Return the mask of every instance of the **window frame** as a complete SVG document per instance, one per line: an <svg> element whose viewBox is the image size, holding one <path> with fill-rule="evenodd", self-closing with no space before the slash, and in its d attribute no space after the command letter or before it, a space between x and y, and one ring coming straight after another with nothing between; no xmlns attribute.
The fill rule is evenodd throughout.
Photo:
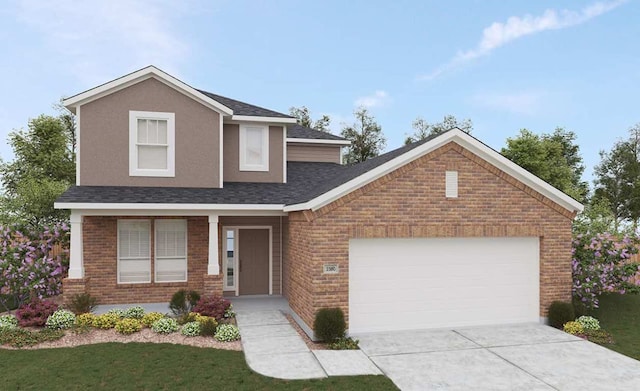
<svg viewBox="0 0 640 391"><path fill-rule="evenodd" d="M239 130L239 171L269 172L269 126L267 125L241 124ZM247 132L249 128L260 128L262 135L262 164L251 164L247 163Z"/></svg>
<svg viewBox="0 0 640 391"><path fill-rule="evenodd" d="M129 176L159 177L175 177L175 113L165 112L135 111L129 111ZM167 121L167 169L142 169L138 168L138 119L153 120L160 120Z"/></svg>
<svg viewBox="0 0 640 391"><path fill-rule="evenodd" d="M457 170L446 170L445 173L445 197L448 199L454 199L459 197L458 190L458 186L459 178Z"/></svg>
<svg viewBox="0 0 640 391"><path fill-rule="evenodd" d="M117 224L117 284L129 285L130 284L147 284L152 282L151 263L151 242L152 239L151 234L151 220L145 219L118 219ZM127 223L146 223L148 228L148 244L149 242L148 255L149 279L145 281L132 281L122 282L120 273L121 269L121 255L120 232L121 226Z"/></svg>
<svg viewBox="0 0 640 391"><path fill-rule="evenodd" d="M188 223L186 219L154 219L154 234L153 238L154 242L154 260L153 258L154 263L153 282L156 283L163 283L186 282L188 281ZM162 224L164 222L182 222L184 227L185 241L185 245L184 264L185 270L184 272L185 276L185 280L168 280L158 281L157 275L158 269L157 265L159 257L158 256L158 223ZM179 257L162 257L165 258L169 258L174 259Z"/></svg>

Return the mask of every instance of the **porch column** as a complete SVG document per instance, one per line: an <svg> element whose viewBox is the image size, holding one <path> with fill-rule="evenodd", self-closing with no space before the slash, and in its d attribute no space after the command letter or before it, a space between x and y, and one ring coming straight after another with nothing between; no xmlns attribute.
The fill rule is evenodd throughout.
<svg viewBox="0 0 640 391"><path fill-rule="evenodd" d="M70 218L70 261L68 275L69 279L80 279L84 278L83 253L83 239L82 216L78 211L72 211Z"/></svg>
<svg viewBox="0 0 640 391"><path fill-rule="evenodd" d="M212 214L208 216L209 228L209 237L208 260L208 275L220 275L219 260L218 231L218 225L219 219L218 215Z"/></svg>

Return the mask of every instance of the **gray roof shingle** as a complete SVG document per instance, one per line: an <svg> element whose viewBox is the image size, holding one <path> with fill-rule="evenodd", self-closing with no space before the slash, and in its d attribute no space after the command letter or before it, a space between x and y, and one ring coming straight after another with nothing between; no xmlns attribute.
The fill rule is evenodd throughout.
<svg viewBox="0 0 640 391"><path fill-rule="evenodd" d="M212 99L233 110L234 115L267 117L286 118L294 118L289 115L264 108L226 97L202 90L197 90Z"/></svg>
<svg viewBox="0 0 640 391"><path fill-rule="evenodd" d="M342 137L326 132L321 131L295 124L296 125L287 125L287 137L292 138L310 139L323 140L335 140L346 141L346 139Z"/></svg>

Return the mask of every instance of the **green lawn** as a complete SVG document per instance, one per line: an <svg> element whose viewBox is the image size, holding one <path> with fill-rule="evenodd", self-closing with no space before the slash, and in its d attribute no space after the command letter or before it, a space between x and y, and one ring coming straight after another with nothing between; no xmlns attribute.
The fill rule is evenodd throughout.
<svg viewBox="0 0 640 391"><path fill-rule="evenodd" d="M70 348L31 350L0 350L0 362L2 366L2 374L0 382L2 389L73 390L102 389L117 390L331 390L393 390L397 389L389 379L383 376L334 377L319 380L291 381L276 380L256 374L249 369L241 352L190 347L181 345L132 343L128 344L106 343Z"/></svg>
<svg viewBox="0 0 640 391"><path fill-rule="evenodd" d="M634 294L623 295L615 294L604 295L600 299L600 308L592 312L592 315L600 320L601 327L610 332L613 337L615 343L607 346L612 349L633 358L640 360L640 295Z"/></svg>

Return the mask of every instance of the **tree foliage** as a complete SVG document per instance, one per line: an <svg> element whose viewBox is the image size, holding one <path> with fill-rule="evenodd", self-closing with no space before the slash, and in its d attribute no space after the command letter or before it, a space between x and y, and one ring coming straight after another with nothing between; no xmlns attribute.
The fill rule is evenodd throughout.
<svg viewBox="0 0 640 391"><path fill-rule="evenodd" d="M581 179L585 168L579 150L579 146L575 143L576 137L575 133L557 127L554 133L538 135L526 129L522 129L517 137L507 139L507 145L500 151L503 155L533 174L579 201L585 202L588 190L588 184Z"/></svg>
<svg viewBox="0 0 640 391"><path fill-rule="evenodd" d="M299 125L325 132L330 132L329 126L331 122L331 118L327 115L323 115L318 120L312 121L309 109L305 105L300 107L291 107L289 110L290 115L296 118Z"/></svg>
<svg viewBox="0 0 640 391"><path fill-rule="evenodd" d="M420 117L416 118L412 123L412 126L414 133L405 139L405 145L415 142L423 140L431 136L440 134L450 129L457 128L467 133L471 133L473 129L473 124L470 119L458 120L454 115L445 115L442 122L434 123L429 123L424 119Z"/></svg>
<svg viewBox="0 0 640 391"><path fill-rule="evenodd" d="M29 121L27 130L15 130L9 134L9 143L12 147L15 157L13 162L0 162L0 173L2 177L3 193L0 199L2 222L24 224L34 227L66 220L69 212L53 209L53 203L57 197L75 182L75 118L68 111L57 117L42 115Z"/></svg>
<svg viewBox="0 0 640 391"><path fill-rule="evenodd" d="M629 224L637 232L640 216L640 122L630 129L630 135L629 139L617 141L609 152L600 151L601 161L594 169L595 177L595 187L594 198L603 199L607 201L611 211L615 217L616 229L620 225Z"/></svg>
<svg viewBox="0 0 640 391"><path fill-rule="evenodd" d="M363 107L359 107L354 113L356 120L352 125L345 125L342 130L341 135L351 142L345 155L345 163L348 164L363 162L371 158L379 155L386 145L386 140L382 132L381 126L376 122L373 116L369 114L368 110Z"/></svg>

